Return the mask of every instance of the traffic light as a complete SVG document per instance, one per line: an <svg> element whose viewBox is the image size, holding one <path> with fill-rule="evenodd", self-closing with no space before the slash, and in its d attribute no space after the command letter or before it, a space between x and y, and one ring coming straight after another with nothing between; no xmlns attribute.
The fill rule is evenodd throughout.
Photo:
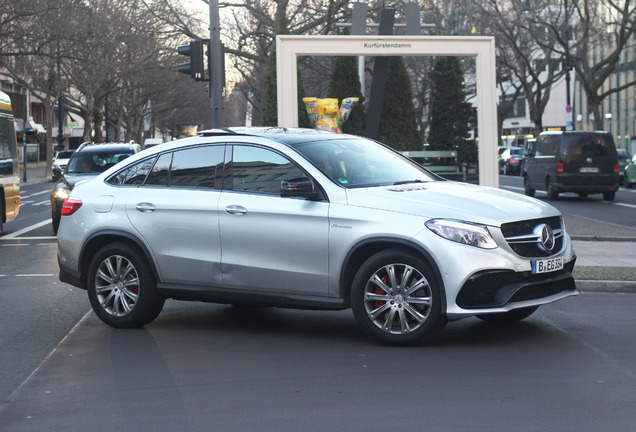
<svg viewBox="0 0 636 432"><path fill-rule="evenodd" d="M190 62L186 63L180 63L178 66L178 72L188 74L197 81L205 81L205 71L203 57L203 41L200 39L195 39L188 45L179 46L177 50L179 54L191 57L190 58Z"/></svg>

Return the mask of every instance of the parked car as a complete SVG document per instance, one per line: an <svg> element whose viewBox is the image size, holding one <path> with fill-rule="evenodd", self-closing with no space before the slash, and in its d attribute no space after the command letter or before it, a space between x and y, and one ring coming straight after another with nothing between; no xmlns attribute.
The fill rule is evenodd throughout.
<svg viewBox="0 0 636 432"><path fill-rule="evenodd" d="M572 272L576 257L559 211L547 203L507 191L445 180L386 146L366 138L307 129L261 128L235 128L209 131L143 151L74 188L63 205L58 237L58 258L61 280L86 290L95 314L105 323L121 329L148 325L160 312L167 298L241 305L258 305L310 309L351 309L362 331L379 342L392 345L411 345L431 339L450 321L470 316L501 323L523 320L541 305L577 294Z"/></svg>
<svg viewBox="0 0 636 432"><path fill-rule="evenodd" d="M524 149L517 147L511 147L505 149L500 153L499 158L499 170L500 174L508 175L513 174L519 175L521 172L521 163L524 156Z"/></svg>
<svg viewBox="0 0 636 432"><path fill-rule="evenodd" d="M626 166L625 171L625 186L629 188L633 187L636 183L636 154L635 154L628 165Z"/></svg>
<svg viewBox="0 0 636 432"><path fill-rule="evenodd" d="M57 233L62 211L62 207L65 200L71 191L78 182L83 181L96 176L129 156L139 151L139 147L129 143L121 143L95 144L89 143L82 146L73 153L69 160L66 168L56 184L51 194L51 206L52 224L54 232Z"/></svg>
<svg viewBox="0 0 636 432"><path fill-rule="evenodd" d="M619 167L617 153L612 135L607 132L600 132L559 131L555 132L542 132L529 150L528 156L523 174L525 193L529 196L534 196L536 190L545 190L549 200L557 199L559 194L563 192L573 192L584 198L589 194L602 193L605 200L612 201L619 186Z"/></svg>
<svg viewBox="0 0 636 432"><path fill-rule="evenodd" d="M626 181L625 170L626 166L631 162L632 158L630 154L625 150L621 149L617 149L617 153L619 166L619 185L626 185Z"/></svg>
<svg viewBox="0 0 636 432"><path fill-rule="evenodd" d="M60 150L56 155L52 163L52 177L53 181L58 180L61 176L66 168L67 165L70 158L74 152L74 150Z"/></svg>

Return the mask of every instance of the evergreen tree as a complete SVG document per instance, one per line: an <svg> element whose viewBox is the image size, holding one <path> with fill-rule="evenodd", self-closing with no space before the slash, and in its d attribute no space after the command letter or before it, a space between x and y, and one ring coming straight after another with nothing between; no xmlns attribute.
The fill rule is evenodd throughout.
<svg viewBox="0 0 636 432"><path fill-rule="evenodd" d="M264 86L264 102L261 117L261 126L278 126L277 105L277 80L276 57L276 49L274 45L269 58L269 65L266 74ZM300 70L298 70L297 77L298 101L298 127L311 128L309 120L303 100L305 96ZM278 35L284 35L289 34L287 24L287 20L283 12L278 21Z"/></svg>
<svg viewBox="0 0 636 432"><path fill-rule="evenodd" d="M358 97L359 101L354 107L349 117L343 125L343 133L365 136L365 118L364 99L358 74L356 57L348 56L345 57L337 57L331 76L330 85L328 91L328 98L337 98L340 104L343 99L350 97ZM347 35L351 32L346 27L342 34Z"/></svg>
<svg viewBox="0 0 636 432"><path fill-rule="evenodd" d="M430 150L457 150L459 159L466 162L474 162L477 158L477 150L474 141L467 140L473 115L472 105L466 100L463 75L460 62L458 57L437 57L431 75L432 90L431 97L431 120L428 141Z"/></svg>
<svg viewBox="0 0 636 432"><path fill-rule="evenodd" d="M416 117L409 77L402 57L394 56L389 59L387 71L387 80L379 127L379 140L397 150L403 151L422 150L422 142L417 127Z"/></svg>

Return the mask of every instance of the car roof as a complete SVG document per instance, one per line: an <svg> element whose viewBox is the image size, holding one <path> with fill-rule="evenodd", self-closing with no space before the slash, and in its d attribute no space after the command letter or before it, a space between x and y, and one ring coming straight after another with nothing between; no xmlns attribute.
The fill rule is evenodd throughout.
<svg viewBox="0 0 636 432"><path fill-rule="evenodd" d="M296 144L302 142L307 142L321 140L328 138L339 139L351 139L360 138L350 135L312 129L300 128L268 127L232 127L226 128L205 130L198 133L199 136L209 136L230 135L255 136L270 139L288 145Z"/></svg>
<svg viewBox="0 0 636 432"><path fill-rule="evenodd" d="M596 135L594 134L603 135L610 135L610 132L606 131L544 131L539 134L542 135Z"/></svg>
<svg viewBox="0 0 636 432"><path fill-rule="evenodd" d="M105 143L101 144L88 144L84 146L79 149L77 149L75 153L94 153L107 151L110 152L120 152L125 151L136 150L135 144L127 143Z"/></svg>

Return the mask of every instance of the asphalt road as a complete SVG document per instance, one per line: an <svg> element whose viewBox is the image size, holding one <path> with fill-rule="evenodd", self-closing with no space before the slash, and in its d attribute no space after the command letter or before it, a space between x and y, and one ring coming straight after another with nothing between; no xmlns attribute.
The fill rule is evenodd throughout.
<svg viewBox="0 0 636 432"><path fill-rule="evenodd" d="M170 302L158 320L141 330L117 330L107 327L90 313L69 335L0 412L2 432L55 430L76 431L146 430L161 431L374 431L397 430L453 431L632 431L636 422L636 337L636 295L586 293L542 308L526 321L507 327L495 327L473 318L450 324L435 343L423 347L395 348L376 346L363 337L349 312L292 311L275 309L239 309L227 306Z"/></svg>
<svg viewBox="0 0 636 432"><path fill-rule="evenodd" d="M604 201L601 194L590 195L586 198L582 199L573 193L564 193L559 195L559 199L551 201L547 200L545 191L537 191L535 197L550 203L561 211L562 213L576 215L599 220L620 225L636 228L636 219L633 214L636 214L636 188L629 189L622 187L617 191L614 201ZM500 188L524 194L523 178L519 176L499 176Z"/></svg>
<svg viewBox="0 0 636 432"><path fill-rule="evenodd" d="M632 431L636 421L636 337L636 294L586 293L543 307L526 321L507 327L496 327L472 318L449 324L436 341L424 347L390 348L374 345L360 333L350 311L332 312L293 311L270 308L238 308L209 304L168 301L160 317L144 329L125 331L104 326L90 311L86 293L59 282L47 200L52 183L23 185L24 207L19 219L4 225L7 231L0 241L0 399L0 432L56 430L75 431L149 430L164 431L319 431L356 430L533 431ZM587 204L612 208L598 200Z"/></svg>

